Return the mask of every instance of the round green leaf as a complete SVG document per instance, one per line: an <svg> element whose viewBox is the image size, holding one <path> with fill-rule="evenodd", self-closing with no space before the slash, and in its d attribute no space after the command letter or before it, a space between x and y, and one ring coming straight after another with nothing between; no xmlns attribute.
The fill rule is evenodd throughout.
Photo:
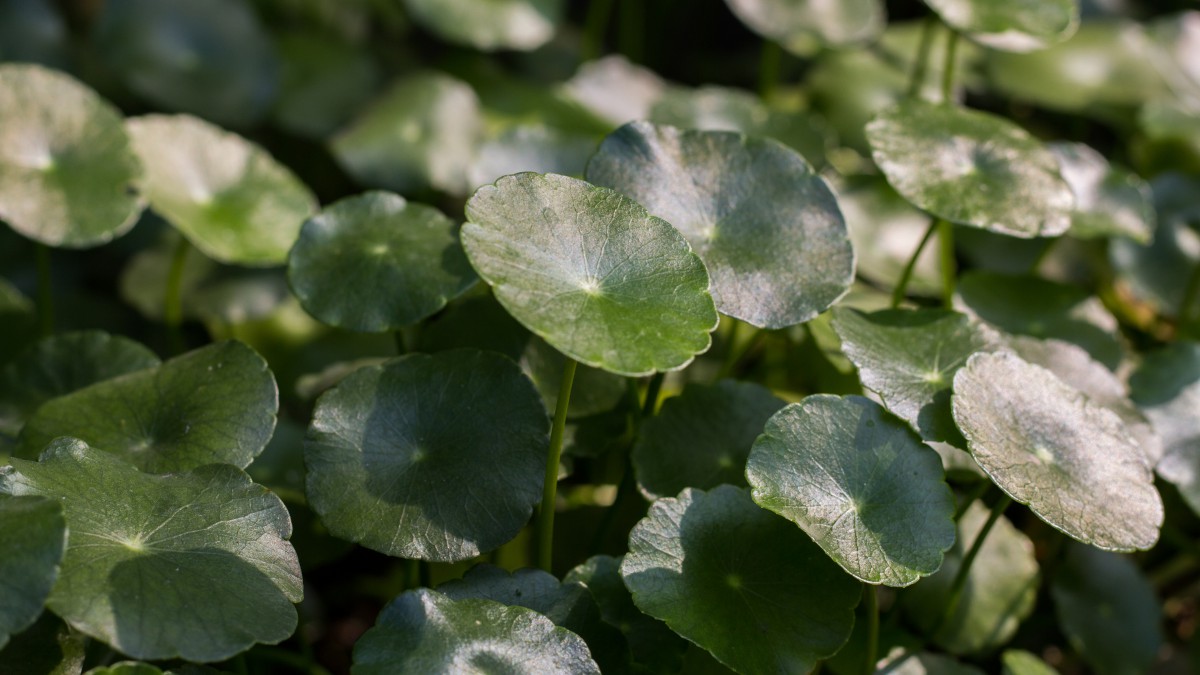
<svg viewBox="0 0 1200 675"><path fill-rule="evenodd" d="M918 100L906 100L878 114L865 128L873 157L891 185L914 205L944 220L1022 238L1060 235L1068 229L1074 200L1070 187L1061 177L1056 159L1040 142L1012 122L998 116L944 104L935 104Z"/></svg>
<svg viewBox="0 0 1200 675"><path fill-rule="evenodd" d="M547 415L537 392L515 363L498 354L471 350L457 350L428 355L411 354L378 366L361 367L318 400L305 448L309 502L333 534L391 555L437 561L463 560L495 548L513 538L525 524L541 496L548 427Z"/></svg>
<svg viewBox="0 0 1200 675"><path fill-rule="evenodd" d="M485 563L476 566L466 573L462 579L449 582L438 587L438 591L453 600L474 598L490 600L506 605L524 607L547 617L555 624L583 638L593 658L605 673L627 672L630 658L629 649L621 633L602 619L599 607L585 585L575 581L560 581L548 572L526 568L510 573L500 568Z"/></svg>
<svg viewBox="0 0 1200 675"><path fill-rule="evenodd" d="M317 31L295 31L291 29L274 37L283 60L282 75L282 89L272 112L273 119L282 127L294 133L321 141L351 118L356 111L371 98L381 78L381 73L370 52L348 41Z"/></svg>
<svg viewBox="0 0 1200 675"><path fill-rule="evenodd" d="M1094 402L1114 412L1126 426L1126 430L1136 442L1150 466L1157 465L1163 454L1163 443L1147 418L1129 398L1126 387L1112 371L1090 357L1085 350L1073 344L1054 339L1042 340L1020 336L1012 336L1007 339L1008 347L1027 362L1047 369L1065 383L1085 394Z"/></svg>
<svg viewBox="0 0 1200 675"><path fill-rule="evenodd" d="M283 264L304 220L317 209L315 197L299 179L262 148L237 135L190 116L151 115L130 119L127 124L135 148L147 170L141 186L152 208L186 236L204 254L220 262L250 266L271 266Z"/></svg>
<svg viewBox="0 0 1200 675"><path fill-rule="evenodd" d="M1040 578L1032 541L1003 516L998 519L979 550L966 579L959 602L952 615L941 621L953 582L961 567L963 555L973 544L989 516L989 509L977 502L971 505L959 520L956 544L947 553L941 569L922 583L906 591L902 598L903 607L914 623L928 634L940 620L941 626L933 637L935 643L950 652L960 654L986 652L1006 643L1014 636L1022 621L1034 610Z"/></svg>
<svg viewBox="0 0 1200 675"><path fill-rule="evenodd" d="M588 164L587 179L627 195L679 230L706 264L712 279L712 294L718 311L760 327L779 328L807 321L829 307L846 293L854 277L854 256L846 226L831 189L801 156L773 140L750 138L731 132L686 130L634 121L608 136Z"/></svg>
<svg viewBox="0 0 1200 675"><path fill-rule="evenodd" d="M278 90L279 64L272 42L249 4L241 0L106 0L90 34L97 52L114 74L120 76L129 88L158 105L171 110L196 114L224 125L247 126L259 120L268 110Z"/></svg>
<svg viewBox="0 0 1200 675"><path fill-rule="evenodd" d="M151 350L132 340L98 331L83 331L56 335L42 340L23 352L20 357L0 370L0 433L16 435L29 417L45 402L104 380L159 365L161 361Z"/></svg>
<svg viewBox="0 0 1200 675"><path fill-rule="evenodd" d="M963 441L950 412L950 393L954 376L971 354L990 345L990 337L965 315L947 310L887 310L866 314L850 309L836 308L833 313L833 326L841 339L844 353L857 367L864 387L878 395L888 410L904 420L926 440L948 442L961 446Z"/></svg>
<svg viewBox="0 0 1200 675"><path fill-rule="evenodd" d="M74 436L99 449L113 454L150 473L170 473L213 463L231 464L244 468L261 452L273 433L278 407L278 394L274 378L262 357L241 342L227 341L200 348L156 366L99 382L42 404L22 430L16 456L35 458L50 441L61 436Z"/></svg>
<svg viewBox="0 0 1200 675"><path fill-rule="evenodd" d="M948 25L980 44L998 50L1014 52L1029 52L1044 48L1067 39L1074 33L1079 23L1079 11L1078 0L1006 0L1000 3L993 0L924 0Z"/></svg>
<svg viewBox="0 0 1200 675"><path fill-rule="evenodd" d="M1130 380L1133 400L1141 407L1162 439L1164 454L1157 467L1158 474L1165 480L1177 486L1182 496L1196 513L1200 513L1200 344L1193 342L1179 342L1147 355Z"/></svg>
<svg viewBox="0 0 1200 675"><path fill-rule="evenodd" d="M126 233L136 222L144 204L131 188L142 177L142 167L131 148L120 112L91 89L64 73L33 65L0 64L0 119L5 120L0 134L0 218L23 236L54 247L85 248L100 245Z"/></svg>
<svg viewBox="0 0 1200 675"><path fill-rule="evenodd" d="M1071 546L1050 588L1060 626L1077 650L1099 675L1123 675L1149 672L1164 642L1161 607L1153 586L1140 572L1136 564L1127 557L1082 546Z"/></svg>
<svg viewBox="0 0 1200 675"><path fill-rule="evenodd" d="M1039 338L1054 338L1075 344L1087 351L1090 356L1111 369L1116 369L1123 357L1123 347L1117 338L1119 334L1117 321L1100 300L1082 288L1029 276L971 270L959 279L957 290L967 312L1008 333Z"/></svg>
<svg viewBox="0 0 1200 675"><path fill-rule="evenodd" d="M501 49L532 50L546 43L552 38L563 13L563 0L404 0L412 19L447 41L489 51Z"/></svg>
<svg viewBox="0 0 1200 675"><path fill-rule="evenodd" d="M330 141L330 148L336 158L356 180L365 185L405 193L417 192L431 188L454 194L465 194L467 190L467 173L482 133L483 124L478 97L466 83L439 73L420 73L400 80L367 107L359 117Z"/></svg>
<svg viewBox="0 0 1200 675"><path fill-rule="evenodd" d="M1002 657L1003 666L1002 675L1057 675L1057 671L1035 655L1027 651L1014 649L1004 650Z"/></svg>
<svg viewBox="0 0 1200 675"><path fill-rule="evenodd" d="M1115 413L1095 403L1044 368L1026 363L1009 351L973 355L954 378L953 415L976 461L1003 490L1018 502L1028 505L1041 519L1079 541L1109 550L1145 550L1155 545L1164 514L1162 502L1153 483L1153 473L1144 455Z"/></svg>
<svg viewBox="0 0 1200 675"><path fill-rule="evenodd" d="M612 410L629 390L625 379L603 370L583 366L578 368L574 377L568 409L568 417L575 418L598 414ZM531 338L528 343L521 358L522 366L544 399L547 411L552 414L556 407L564 367L568 359L541 339Z"/></svg>
<svg viewBox="0 0 1200 675"><path fill-rule="evenodd" d="M653 673L679 673L682 666L682 657L688 644L662 622L641 612L636 606L620 574L622 559L598 554L571 570L563 581L581 583L586 587L596 601L604 621L615 627L625 636L635 664Z"/></svg>
<svg viewBox="0 0 1200 675"><path fill-rule="evenodd" d="M622 375L637 376L682 368L710 346L710 334L719 319L708 291L709 281L705 266L673 226L647 213L638 203L615 192L564 176L525 173L509 176L477 191L466 206L468 221L462 228L463 245L473 265L511 315L564 354L582 363Z"/></svg>
<svg viewBox="0 0 1200 675"><path fill-rule="evenodd" d="M384 192L372 192L339 200L305 222L288 258L288 276L291 287L306 310L325 324L365 332L383 332L411 325L433 314L473 284L476 278L459 244L455 223L433 207L408 202L401 196Z"/></svg>
<svg viewBox="0 0 1200 675"><path fill-rule="evenodd" d="M687 486L707 490L722 484L745 485L745 465L754 441L769 418L785 404L763 386L753 383L723 380L714 385L687 384L680 396L668 398L657 415L646 419L631 452L631 459L641 491L652 499L676 495Z"/></svg>
<svg viewBox="0 0 1200 675"><path fill-rule="evenodd" d="M778 412L767 423L751 451L745 472L755 503L796 523L836 562L855 577L869 583L905 587L939 570L944 553L955 541L953 494L945 483L941 458L898 420L866 398L813 395Z"/></svg>
<svg viewBox="0 0 1200 675"><path fill-rule="evenodd" d="M582 64L577 72L563 87L567 97L577 102L593 114L609 123L614 128L631 121L650 117L650 112L654 104L663 94L666 84L654 71L632 63L622 55L610 54L599 59Z"/></svg>
<svg viewBox="0 0 1200 675"><path fill-rule="evenodd" d="M566 629L555 626L549 619L525 607L506 606L492 600L480 599L453 600L435 591L420 589L401 594L381 612L375 626L364 634L355 645L353 670L356 675L389 675L400 672L425 673L461 672L514 675L583 675L600 673L583 640Z"/></svg>
<svg viewBox="0 0 1200 675"><path fill-rule="evenodd" d="M40 497L12 497L0 496L0 541L4 542L5 553L0 559L0 623L0 649L8 643L10 636L23 630L34 623L40 614L58 576L67 536L61 505L55 501Z"/></svg>
<svg viewBox="0 0 1200 675"><path fill-rule="evenodd" d="M722 485L708 493L688 488L676 498L660 499L652 504L648 515L630 533L630 549L622 564L621 573L640 610L664 621L677 633L712 653L721 662L743 675L810 671L817 660L833 655L848 640L853 624L853 608L859 601L861 586L837 567L812 541L787 521L756 506L746 490Z"/></svg>
<svg viewBox="0 0 1200 675"><path fill-rule="evenodd" d="M212 465L160 477L139 471L130 464L75 439L61 438L50 445L37 463L18 459L0 471L0 493L45 496L61 502L69 529L66 553L47 606L78 630L102 640L123 653L142 659L182 658L200 662L223 660L259 642L276 643L290 636L298 623L294 606L302 597L300 568L290 543L291 521L281 501L234 466Z"/></svg>
<svg viewBox="0 0 1200 675"><path fill-rule="evenodd" d="M881 33L885 23L885 8L880 0L851 0L833 3L816 0L726 0L726 4L741 21L758 34L779 44L789 51L802 56L809 56L821 46L844 46L869 40Z"/></svg>
<svg viewBox="0 0 1200 675"><path fill-rule="evenodd" d="M1048 145L1059 162L1061 175L1071 187L1075 197L1075 208L1069 233L1080 238L1119 236L1144 244L1150 242L1155 226L1155 214L1150 187L1145 181L1131 172L1111 166L1099 152L1084 144L1060 142Z"/></svg>

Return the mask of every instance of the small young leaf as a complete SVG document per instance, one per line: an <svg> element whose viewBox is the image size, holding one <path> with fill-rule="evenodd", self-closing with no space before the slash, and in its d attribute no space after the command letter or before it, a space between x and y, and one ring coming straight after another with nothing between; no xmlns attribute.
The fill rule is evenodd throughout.
<svg viewBox="0 0 1200 675"><path fill-rule="evenodd" d="M1057 675L1057 671L1035 655L1027 651L1015 649L1010 649L1003 652L1002 659L1003 669L1001 675Z"/></svg>
<svg viewBox="0 0 1200 675"><path fill-rule="evenodd" d="M870 40L882 32L885 22L885 7L879 0L853 0L831 3L814 0L725 0L733 13L752 30L766 38L801 56L809 56L821 46L842 47Z"/></svg>
<svg viewBox="0 0 1200 675"><path fill-rule="evenodd" d="M242 137L190 116L149 115L130 119L126 124L135 148L147 171L140 184L153 209L182 233L207 256L224 263L263 267L283 264L304 220L316 210L316 200L307 187L289 170L271 157L265 150Z"/></svg>
<svg viewBox="0 0 1200 675"><path fill-rule="evenodd" d="M710 346L710 333L718 323L705 267L683 238L669 223L652 216L634 201L615 192L563 176L525 173L509 176L476 192L466 206L468 221L462 228L463 245L474 267L493 288L497 298L516 319L560 351L582 363L623 375L637 376L682 368Z"/></svg>
<svg viewBox="0 0 1200 675"><path fill-rule="evenodd" d="M1155 226L1155 214L1150 186L1135 174L1112 166L1099 152L1084 144L1061 142L1048 145L1059 163L1062 176L1070 186L1075 196L1075 208L1069 233L1078 238L1125 237L1144 245L1150 242Z"/></svg>
<svg viewBox="0 0 1200 675"><path fill-rule="evenodd" d="M358 182L367 186L395 191L404 194L432 188L455 195L467 193L467 172L484 128L478 97L466 83L440 73L419 73L398 81L364 110L357 119L331 139L330 148L336 158Z"/></svg>
<svg viewBox="0 0 1200 675"><path fill-rule="evenodd" d="M686 130L634 121L607 137L587 166L588 180L626 194L680 231L707 266L712 280L712 292L718 311L760 327L780 328L810 320L845 295L853 279L854 257L846 226L832 191L804 158L774 140L750 138L731 132Z"/></svg>
<svg viewBox="0 0 1200 675"><path fill-rule="evenodd" d="M652 499L676 495L687 486L707 491L721 484L745 485L745 465L755 439L769 418L785 404L764 387L754 383L723 380L715 385L688 384L680 396L667 399L658 414L646 420L631 451L631 459L640 489Z"/></svg>
<svg viewBox="0 0 1200 675"><path fill-rule="evenodd" d="M563 13L563 0L405 0L405 5L414 20L447 41L488 51L507 49L527 51L535 49L550 40Z"/></svg>
<svg viewBox="0 0 1200 675"><path fill-rule="evenodd" d="M943 620L950 589L962 563L963 556L972 546L989 516L989 509L976 501L960 518L955 546L947 553L940 571L906 591L902 597L903 608L914 623L927 633L941 623L932 641L951 653L962 654L986 652L1008 642L1028 615L1034 610L1039 582L1039 570L1032 541L1003 516L998 519L984 541L970 569L958 604L953 613Z"/></svg>
<svg viewBox="0 0 1200 675"><path fill-rule="evenodd" d="M435 591L420 589L401 594L381 612L375 626L364 634L355 645L353 671L359 675L390 675L394 673L491 672L519 675L599 675L600 671L581 638L534 611L522 607L508 606L486 599L453 600Z"/></svg>
<svg viewBox="0 0 1200 675"><path fill-rule="evenodd" d="M153 367L108 379L51 400L41 406L22 430L16 456L35 458L50 441L63 435L78 438L99 449L116 455L147 472L170 473L213 463L228 463L244 468L258 455L271 437L278 408L278 395L274 378L262 357L241 342L227 341L198 349Z"/></svg>
<svg viewBox="0 0 1200 675"><path fill-rule="evenodd" d="M1161 609L1153 587L1130 558L1082 546L1069 546L1064 564L1055 577L1050 588L1060 626L1073 645L1099 675L1120 675L1148 672L1164 641Z"/></svg>
<svg viewBox="0 0 1200 675"><path fill-rule="evenodd" d="M540 396L515 363L498 354L465 349L426 355L414 354L357 370L318 400L305 448L309 502L333 534L391 555L437 561L464 560L495 548L513 538L525 524L541 495L549 424Z"/></svg>
<svg viewBox="0 0 1200 675"><path fill-rule="evenodd" d="M38 463L15 459L12 466L0 469L0 494L45 496L61 502L69 530L66 554L47 606L77 629L137 659L181 658L201 662L224 660L257 642L276 643L293 634L297 620L294 604L303 597L299 565L290 543L291 521L281 501L234 466L214 465L163 476L144 473L108 453L75 439L59 438L48 447Z"/></svg>
<svg viewBox="0 0 1200 675"><path fill-rule="evenodd" d="M1133 399L1146 413L1163 441L1163 456L1157 467L1158 474L1165 480L1175 485L1194 512L1200 513L1200 404L1200 344L1192 342L1179 342L1147 355L1143 362L1130 380Z"/></svg>
<svg viewBox="0 0 1200 675"><path fill-rule="evenodd" d="M867 315L851 309L837 308L833 311L833 326L841 339L844 353L858 367L863 386L878 395L889 411L903 419L926 440L947 442L962 447L964 442L954 423L950 409L950 392L955 373L963 366L970 355L990 345L990 337L967 317L956 312L933 309L913 311L887 309Z"/></svg>
<svg viewBox="0 0 1200 675"><path fill-rule="evenodd" d="M974 458L996 483L1017 502L1027 505L1044 521L1077 540L1108 550L1143 550L1154 546L1164 517L1163 504L1154 484L1150 465L1115 413L1095 403L1045 369L1026 363L1010 352L975 354L955 377L952 404L955 421L964 434Z"/></svg>
<svg viewBox="0 0 1200 675"><path fill-rule="evenodd" d="M327 325L365 332L397 330L432 315L477 281L458 241L455 223L433 207L408 202L401 196L384 192L370 192L340 200L305 222L288 258L288 279L295 294L307 311Z"/></svg>
<svg viewBox="0 0 1200 675"><path fill-rule="evenodd" d="M649 513L630 533L630 547L620 571L639 609L666 622L676 632L712 653L719 661L745 675L809 671L818 660L832 655L848 640L853 624L853 609L860 597L861 586L839 568L811 540L787 521L755 505L746 490L721 485L708 493L688 488L676 498L664 498L652 503Z"/></svg>
<svg viewBox="0 0 1200 675"><path fill-rule="evenodd" d="M795 522L837 563L853 576L869 583L908 587L941 567L944 552L955 542L953 494L945 482L940 457L905 426L872 401L859 397L837 397L823 394L810 396L781 410L771 418L752 449L745 471L756 503Z"/></svg>
<svg viewBox="0 0 1200 675"><path fill-rule="evenodd" d="M132 184L142 176L142 166L134 154L119 111L86 86L66 74L34 65L0 64L0 119L4 120L0 136L0 218L23 236L53 247L90 248L119 237L133 227L144 204L132 191Z"/></svg>
<svg viewBox="0 0 1200 675"><path fill-rule="evenodd" d="M1069 38L1079 26L1079 0L1005 0L999 3L992 0L924 0L949 26L982 45L997 50L1015 52L1028 52L1042 49Z"/></svg>
<svg viewBox="0 0 1200 675"><path fill-rule="evenodd" d="M43 606L58 576L67 536L61 505L56 501L37 496L23 497L8 497L0 494L0 541L4 542L4 554L0 560L0 649L5 646L11 636L32 625L41 613Z"/></svg>
<svg viewBox="0 0 1200 675"><path fill-rule="evenodd" d="M1006 118L945 104L935 104L917 100L906 100L878 114L866 129L875 162L896 190L916 206L944 220L1021 238L1056 236L1068 231L1074 197L1068 184L1062 179L1056 158L1036 139Z"/></svg>

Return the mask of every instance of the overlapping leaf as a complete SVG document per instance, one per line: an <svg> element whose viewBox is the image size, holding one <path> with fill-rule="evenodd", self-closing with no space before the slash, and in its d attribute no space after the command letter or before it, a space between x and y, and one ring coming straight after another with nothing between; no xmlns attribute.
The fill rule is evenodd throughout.
<svg viewBox="0 0 1200 675"><path fill-rule="evenodd" d="M884 4L876 0L854 0L846 2L829 3L816 0L726 0L729 7L740 20L757 33L780 44L788 50L803 56L809 55L821 46L844 46L869 40L881 32L885 22Z"/></svg>
<svg viewBox="0 0 1200 675"><path fill-rule="evenodd" d="M1122 236L1143 244L1150 242L1155 226L1155 215L1150 187L1136 174L1113 166L1098 152L1085 144L1064 142L1051 144L1050 149L1058 159L1062 176L1070 186L1075 196L1075 207L1069 234L1082 238Z"/></svg>
<svg viewBox="0 0 1200 675"><path fill-rule="evenodd" d="M0 624L0 649L8 643L10 636L23 630L35 622L57 578L66 542L66 528L61 505L56 501L38 496L7 497L0 494L0 541L4 541L5 553L0 559Z"/></svg>
<svg viewBox="0 0 1200 675"><path fill-rule="evenodd" d="M1003 2L988 0L924 0L947 24L983 45L997 50L1017 52L1029 52L1044 48L1067 39L1074 33L1079 23L1079 6L1077 0L1007 0Z"/></svg>
<svg viewBox="0 0 1200 675"><path fill-rule="evenodd" d="M629 376L681 368L710 346L710 334L719 319L708 291L709 279L703 264L684 239L669 223L652 216L634 201L615 192L562 176L525 173L503 178L494 185L479 189L467 204L468 221L462 228L463 245L475 269L493 287L496 297L515 318L558 350L582 363Z"/></svg>
<svg viewBox="0 0 1200 675"><path fill-rule="evenodd" d="M544 44L552 38L563 11L563 0L406 0L405 4L414 20L448 41L490 51L500 49L532 50Z"/></svg>
<svg viewBox="0 0 1200 675"><path fill-rule="evenodd" d="M1132 396L1148 416L1162 440L1163 456L1157 467L1158 475L1178 487L1183 497L1195 512L1200 513L1200 344L1192 342L1180 342L1149 354L1131 378Z"/></svg>

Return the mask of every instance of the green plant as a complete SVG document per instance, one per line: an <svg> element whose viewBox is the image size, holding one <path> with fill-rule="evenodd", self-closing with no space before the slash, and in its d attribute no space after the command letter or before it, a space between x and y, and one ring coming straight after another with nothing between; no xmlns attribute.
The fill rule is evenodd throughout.
<svg viewBox="0 0 1200 675"><path fill-rule="evenodd" d="M1082 2L732 0L694 8L677 2L516 0L64 2L0 0L0 72L0 351L0 673L491 673L1132 673L1195 669L1200 479L1200 14ZM736 46L732 61L677 33L682 17L724 25ZM721 71L760 90L670 84L637 60L695 81ZM1092 72L1129 78L1121 88Z"/></svg>

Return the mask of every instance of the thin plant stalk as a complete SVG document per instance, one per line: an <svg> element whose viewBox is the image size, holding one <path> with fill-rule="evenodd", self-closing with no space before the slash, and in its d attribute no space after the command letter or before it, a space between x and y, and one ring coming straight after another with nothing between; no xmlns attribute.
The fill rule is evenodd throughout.
<svg viewBox="0 0 1200 675"><path fill-rule="evenodd" d="M182 334L183 278L190 245L187 238L181 236L174 249L168 273L165 290L163 311L164 323L166 327L169 351L174 355L183 352L184 342Z"/></svg>
<svg viewBox="0 0 1200 675"><path fill-rule="evenodd" d="M879 616L877 594L877 586L870 584L866 584L866 610L868 622L867 644L863 671L864 675L870 675L875 672L875 665L878 658L879 630Z"/></svg>
<svg viewBox="0 0 1200 675"><path fill-rule="evenodd" d="M779 44L771 40L767 40L763 43L759 68L759 92L762 99L769 100L774 95L780 80L783 52Z"/></svg>
<svg viewBox="0 0 1200 675"><path fill-rule="evenodd" d="M961 599L971 566L978 555L990 531L1006 509L1011 503L1011 497L1004 495L991 509L988 519L975 538L970 548L964 557L959 567L951 585L946 604L938 620L929 634L934 636L956 611Z"/></svg>
<svg viewBox="0 0 1200 675"><path fill-rule="evenodd" d="M538 564L544 570L550 573L552 564L554 518L559 464L561 456L566 419L574 377L578 364L574 359L568 358L565 363L557 399L546 464L543 495L539 512L538 527Z"/></svg>
<svg viewBox="0 0 1200 675"><path fill-rule="evenodd" d="M957 268L955 254L953 225L947 221L939 220L938 233L940 256L940 268L942 284L942 292L943 306L948 309L953 308L953 299L955 291Z"/></svg>
<svg viewBox="0 0 1200 675"><path fill-rule="evenodd" d="M660 372L654 374L650 379L642 406L641 415L642 419L649 417L654 415L657 409L658 402L665 375L666 374Z"/></svg>
<svg viewBox="0 0 1200 675"><path fill-rule="evenodd" d="M611 17L614 4L614 0L592 0L589 5L580 51L581 59L587 61L597 58L601 55L605 37Z"/></svg>
<svg viewBox="0 0 1200 675"><path fill-rule="evenodd" d="M938 220L932 218L920 242L903 269L896 286L893 291L891 301L891 308L895 309L900 305L905 297L906 289L910 281L919 257L937 228Z"/></svg>
<svg viewBox="0 0 1200 675"><path fill-rule="evenodd" d="M54 334L54 318L53 293L51 269L50 250L45 244L37 243L36 248L36 259L38 282L38 311L40 332L42 337L48 337Z"/></svg>
<svg viewBox="0 0 1200 675"><path fill-rule="evenodd" d="M959 36L958 32L951 29L947 41L942 83L942 95L944 103L951 103L952 97L955 74L956 58L957 47L959 40Z"/></svg>
<svg viewBox="0 0 1200 675"><path fill-rule="evenodd" d="M970 505L983 496L992 485L988 480L980 479L971 491L964 496L963 500L958 506L954 515L954 521L959 521L965 512L969 509Z"/></svg>
<svg viewBox="0 0 1200 675"><path fill-rule="evenodd" d="M923 23L917 54L911 71L907 95L911 98L917 97L927 76L929 60L937 23L936 15L930 14Z"/></svg>

